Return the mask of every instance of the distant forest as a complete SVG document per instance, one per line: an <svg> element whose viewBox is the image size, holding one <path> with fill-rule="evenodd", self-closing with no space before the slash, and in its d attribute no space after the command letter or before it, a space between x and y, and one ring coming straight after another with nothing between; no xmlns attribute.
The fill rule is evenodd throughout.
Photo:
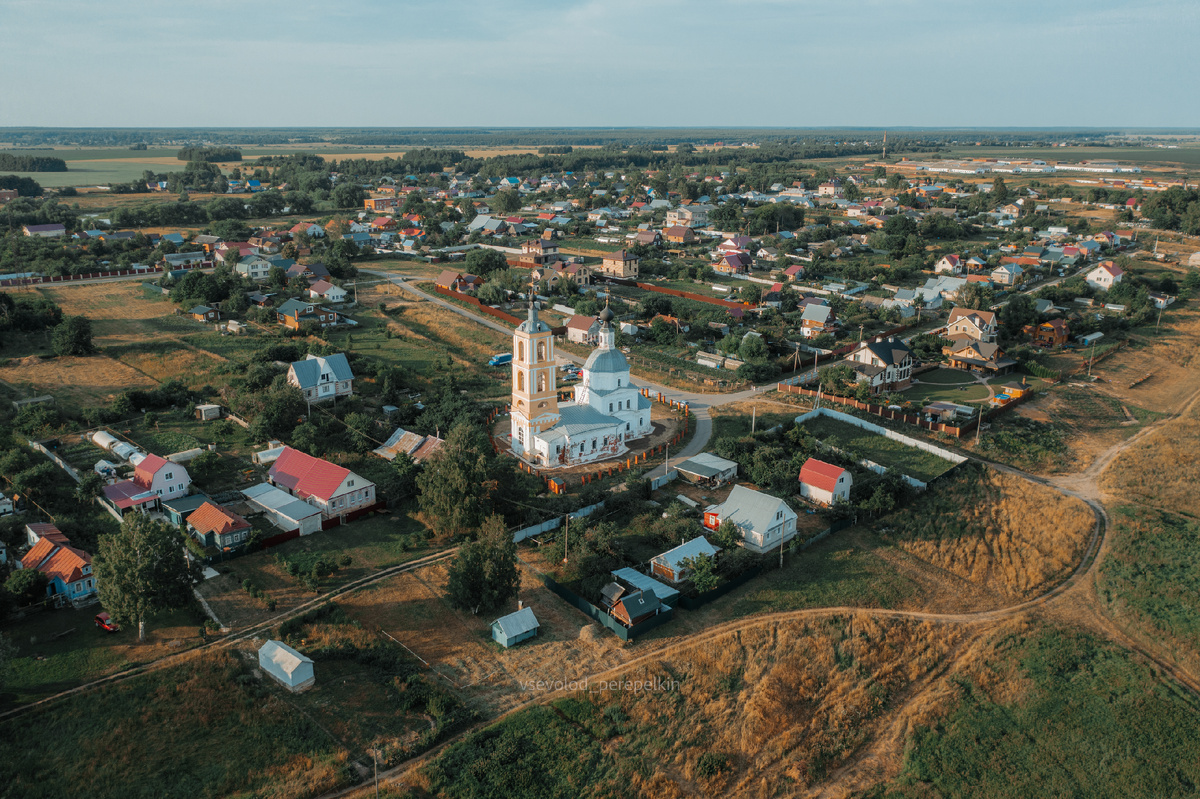
<svg viewBox="0 0 1200 799"><path fill-rule="evenodd" d="M221 147L190 147L182 149L177 153L177 158L182 161L225 162L242 161L242 152L234 147L223 146Z"/></svg>
<svg viewBox="0 0 1200 799"><path fill-rule="evenodd" d="M69 170L64 159L42 156L19 155L0 153L0 170L18 172L65 172Z"/></svg>
<svg viewBox="0 0 1200 799"><path fill-rule="evenodd" d="M601 146L619 144L630 146L663 146L688 142L696 144L785 143L825 146L876 143L883 137L879 128L485 128L347 128L99 129L0 128L0 138L22 147L54 145L91 146L133 146L146 142L154 146L271 145L281 144L459 148L489 146ZM1123 135L1124 131L1096 129L1028 130L924 130L904 128L888 130L889 150L898 151L909 145L937 146L958 142L979 142L986 145L1046 145L1063 142L1103 146L1107 137Z"/></svg>

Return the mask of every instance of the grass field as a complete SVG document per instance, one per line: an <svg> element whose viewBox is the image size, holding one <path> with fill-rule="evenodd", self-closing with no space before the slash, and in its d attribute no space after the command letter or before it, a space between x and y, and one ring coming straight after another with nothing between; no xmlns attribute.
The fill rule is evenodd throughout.
<svg viewBox="0 0 1200 799"><path fill-rule="evenodd" d="M134 665L177 653L200 643L199 630L202 618L188 611L178 611L150 620L147 625L147 641L138 643L136 629L124 629L116 633L108 633L94 626L93 617L101 609L97 606L78 610L70 609L40 612L6 625L2 632L19 650L10 663L0 695L0 706L29 702L63 691Z"/></svg>
<svg viewBox="0 0 1200 799"><path fill-rule="evenodd" d="M1097 584L1098 594L1113 618L1132 635L1165 648L1172 656L1195 672L1200 666L1200 608L1194 600L1200 587L1200 523L1170 512L1123 504L1111 511L1112 529L1109 540L1111 548L1101 566Z"/></svg>
<svg viewBox="0 0 1200 799"><path fill-rule="evenodd" d="M966 384L927 384L923 382L906 390L903 395L908 400L918 403L926 403L936 401L945 401L965 404L980 403L988 399L990 394L987 386L978 383Z"/></svg>
<svg viewBox="0 0 1200 799"><path fill-rule="evenodd" d="M619 682L592 683L549 705L518 713L449 747L423 771L405 776L408 783L439 797L665 797L799 795L816 787L867 739L893 696L924 676L958 643L960 630L910 622L878 623L865 618L833 617L829 619L766 625L691 647L619 675ZM764 793L764 774L770 773L770 788Z"/></svg>
<svg viewBox="0 0 1200 799"><path fill-rule="evenodd" d="M1200 496L1195 489L1200 482L1200 459L1196 456L1200 448L1200 406L1186 415L1122 452L1102 475L1101 486L1106 493L1124 502L1132 501L1170 510L1200 520Z"/></svg>
<svg viewBox="0 0 1200 799"><path fill-rule="evenodd" d="M1001 637L988 661L978 660L953 675L960 698L947 718L921 726L909 740L898 779L862 794L864 799L970 796L979 799L1023 799L1027 797L1086 797L1100 799L1157 799L1194 796L1200 781L1200 718L1191 702L1161 682L1153 669L1112 645L1076 629L1048 627Z"/></svg>
<svg viewBox="0 0 1200 799"><path fill-rule="evenodd" d="M1178 149L1168 149L1144 147L1121 147L1017 148L963 147L952 149L946 157L957 158L985 158L1040 159L1050 162L1076 163L1084 160L1115 161L1143 166L1152 165L1195 167L1200 164L1200 146L1193 144L1181 144ZM1070 177L1096 178L1098 176L1085 173L1071 173Z"/></svg>
<svg viewBox="0 0 1200 799"><path fill-rule="evenodd" d="M968 581L1006 601L1029 598L1059 582L1074 568L1094 527L1094 516L1082 501L1065 496L1052 489L1006 473L971 464L962 466L912 503L884 520L883 539L938 569Z"/></svg>
<svg viewBox="0 0 1200 799"><path fill-rule="evenodd" d="M977 382L974 375L958 369L940 368L922 373L915 378L922 384L934 384L942 386L970 385Z"/></svg>
<svg viewBox="0 0 1200 799"><path fill-rule="evenodd" d="M817 438L823 442L861 458L865 458L887 468L895 470L927 483L953 466L951 462L932 454L836 419L822 416L805 422L803 426Z"/></svg>

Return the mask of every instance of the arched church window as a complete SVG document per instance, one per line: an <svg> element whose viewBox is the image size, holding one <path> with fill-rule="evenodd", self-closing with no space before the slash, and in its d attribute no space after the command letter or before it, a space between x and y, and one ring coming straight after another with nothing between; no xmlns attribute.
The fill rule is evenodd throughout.
<svg viewBox="0 0 1200 799"><path fill-rule="evenodd" d="M518 372L516 381L517 391L524 391L525 387L524 372Z"/></svg>
<svg viewBox="0 0 1200 799"><path fill-rule="evenodd" d="M537 343L537 361L540 362L546 360L546 345L544 341Z"/></svg>
<svg viewBox="0 0 1200 799"><path fill-rule="evenodd" d="M537 382L537 390L540 392L547 390L547 376L545 372L538 373Z"/></svg>
<svg viewBox="0 0 1200 799"><path fill-rule="evenodd" d="M525 351L524 342L518 342L518 361L524 362L525 358Z"/></svg>

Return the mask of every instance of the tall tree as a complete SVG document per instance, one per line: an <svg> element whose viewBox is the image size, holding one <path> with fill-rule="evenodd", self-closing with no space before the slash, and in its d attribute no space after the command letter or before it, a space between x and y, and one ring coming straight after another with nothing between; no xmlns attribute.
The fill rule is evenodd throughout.
<svg viewBox="0 0 1200 799"><path fill-rule="evenodd" d="M478 426L468 423L460 423L451 430L437 454L427 462L416 483L420 493L420 506L438 531L452 535L462 535L479 526L491 510L497 485L492 473L491 452L484 432Z"/></svg>
<svg viewBox="0 0 1200 799"><path fill-rule="evenodd" d="M186 606L192 601L192 586L198 577L199 567L187 559L177 529L144 514L134 513L126 517L117 533L101 537L95 564L97 586L101 602L115 620L123 624L137 623L139 641L144 641L145 621L160 612Z"/></svg>
<svg viewBox="0 0 1200 799"><path fill-rule="evenodd" d="M517 566L516 545L507 529L502 517L493 514L482 523L477 540L464 545L450 565L447 591L451 606L477 613L481 610L489 611L498 608L518 593L520 576Z"/></svg>
<svg viewBox="0 0 1200 799"><path fill-rule="evenodd" d="M72 316L54 328L52 336L52 345L55 353L60 356L84 356L92 354L95 350L92 339L92 328L89 320L83 316Z"/></svg>

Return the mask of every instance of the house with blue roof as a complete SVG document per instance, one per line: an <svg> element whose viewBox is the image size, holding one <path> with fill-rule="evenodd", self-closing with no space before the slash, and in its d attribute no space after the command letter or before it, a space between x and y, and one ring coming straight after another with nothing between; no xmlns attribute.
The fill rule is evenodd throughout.
<svg viewBox="0 0 1200 799"><path fill-rule="evenodd" d="M352 395L354 375L344 353L336 353L328 356L318 356L310 354L303 360L291 363L288 372L288 384L299 387L308 402L318 402Z"/></svg>

